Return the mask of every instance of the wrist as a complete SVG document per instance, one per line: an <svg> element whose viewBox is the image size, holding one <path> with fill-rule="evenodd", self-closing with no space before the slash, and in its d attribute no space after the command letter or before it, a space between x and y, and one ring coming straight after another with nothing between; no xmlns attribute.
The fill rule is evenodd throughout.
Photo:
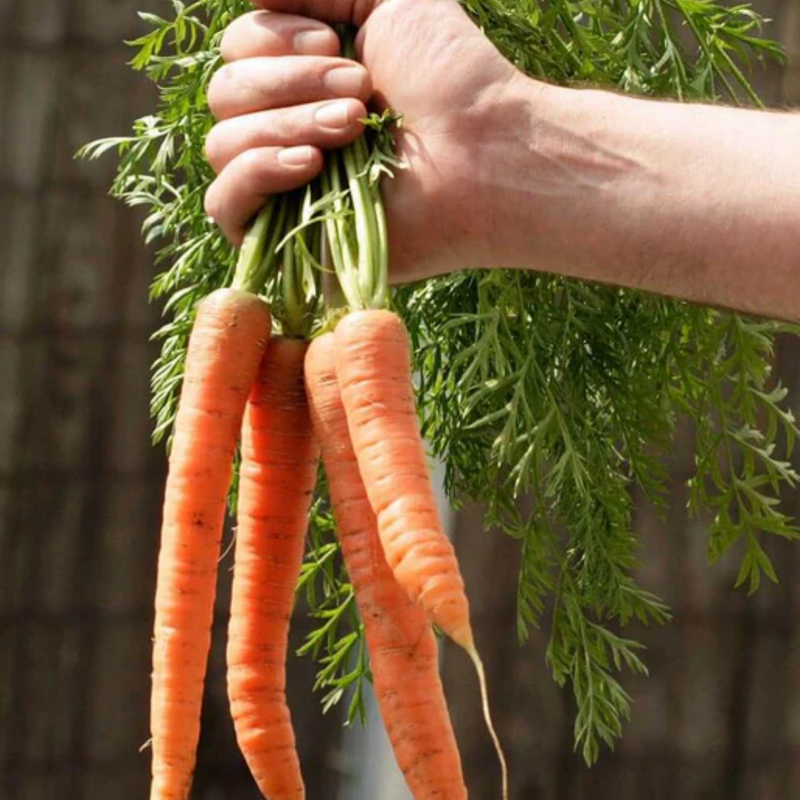
<svg viewBox="0 0 800 800"><path fill-rule="evenodd" d="M507 83L491 92L486 92L472 110L469 143L465 160L471 167L467 170L466 190L461 197L460 218L468 221L469 234L464 242L468 248L465 265L469 267L496 267L516 265L515 230L525 212L519 203L529 204L527 195L536 188L536 178L530 167L532 138L538 121L557 113L559 88L529 78L516 70Z"/></svg>
<svg viewBox="0 0 800 800"><path fill-rule="evenodd" d="M517 73L505 90L491 99L487 113L485 130L476 147L473 196L480 199L475 214L476 254L484 267L520 267L591 279L607 279L600 273L615 258L629 221L621 205L620 186L634 181L649 182L639 163L629 158L617 147L616 120L630 100L607 92L571 89L549 85Z"/></svg>

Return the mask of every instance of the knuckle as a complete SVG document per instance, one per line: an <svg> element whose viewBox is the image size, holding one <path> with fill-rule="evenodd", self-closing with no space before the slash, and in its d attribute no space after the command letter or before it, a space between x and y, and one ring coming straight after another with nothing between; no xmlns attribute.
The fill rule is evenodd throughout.
<svg viewBox="0 0 800 800"><path fill-rule="evenodd" d="M279 97L283 96L292 89L292 83L296 81L296 69L292 63L284 56L283 58L274 58L269 66L268 85L271 93Z"/></svg>
<svg viewBox="0 0 800 800"><path fill-rule="evenodd" d="M204 199L204 208L206 215L216 222L219 222L220 213L222 208L219 196L219 187L216 181L211 184L206 193Z"/></svg>
<svg viewBox="0 0 800 800"><path fill-rule="evenodd" d="M237 25L238 19L228 27L223 35L220 45L220 55L224 62L230 62L236 58L237 47L236 44L238 37Z"/></svg>
<svg viewBox="0 0 800 800"><path fill-rule="evenodd" d="M269 27L269 19L272 15L268 12L263 10L255 10L244 14L234 19L226 29L220 45L221 54L224 60L233 60L240 57L241 51L251 49L247 46L252 44L257 38L258 29Z"/></svg>
<svg viewBox="0 0 800 800"><path fill-rule="evenodd" d="M234 198L238 200L255 192L263 181L261 159L257 150L245 150L234 157L226 166L220 176L220 180L224 182L225 188L226 202Z"/></svg>
<svg viewBox="0 0 800 800"><path fill-rule="evenodd" d="M234 62L230 64L223 64L214 74L211 79L207 92L207 97L210 109L216 116L224 106L226 98L235 84L237 70Z"/></svg>
<svg viewBox="0 0 800 800"><path fill-rule="evenodd" d="M252 149L244 152L236 158L236 172L251 184L252 190L257 192L264 189L263 183L268 182L273 172L273 166L272 161L264 150Z"/></svg>
<svg viewBox="0 0 800 800"><path fill-rule="evenodd" d="M209 108L213 116L218 117L221 109L220 90L220 74L226 67L223 66L215 72L210 81L207 91L207 100Z"/></svg>
<svg viewBox="0 0 800 800"><path fill-rule="evenodd" d="M310 127L306 120L306 115L298 109L292 108L283 108L271 111L264 117L264 130L271 142L276 146L289 146L299 137L300 129L305 129Z"/></svg>
<svg viewBox="0 0 800 800"><path fill-rule="evenodd" d="M219 126L215 126L208 134L205 141L205 156L214 171L218 174L221 167L223 151L223 135Z"/></svg>
<svg viewBox="0 0 800 800"><path fill-rule="evenodd" d="M227 63L236 59L238 49L236 45L236 41L233 37L230 30L227 30L220 44L220 55L223 61Z"/></svg>

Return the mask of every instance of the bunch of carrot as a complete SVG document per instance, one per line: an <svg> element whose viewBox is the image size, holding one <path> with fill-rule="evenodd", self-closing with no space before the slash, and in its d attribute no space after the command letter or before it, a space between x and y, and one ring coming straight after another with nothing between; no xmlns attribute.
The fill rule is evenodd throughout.
<svg viewBox="0 0 800 800"><path fill-rule="evenodd" d="M376 183L369 180L369 150L363 139L331 158L318 188L324 197L314 202L311 192L271 200L255 221L242 249L232 288L219 290L200 303L189 346L167 480L157 584L152 705L153 777L150 800L187 800L194 770L224 514L237 444L241 450L234 570L227 654L229 696L238 743L263 794L270 800L297 800L305 795L285 691L288 631L320 453L325 467L341 548L365 628L377 698L396 756L416 800L460 800L467 797L458 752L438 672L434 624L468 652L478 668L487 717L485 679L470 625L468 603L453 547L442 531L415 408L408 337L398 316L389 311L385 223ZM324 249L352 313L333 312L309 346L308 341L317 303L314 270ZM271 310L259 294L277 295L282 336L271 336ZM345 226L371 233L359 241ZM508 795L503 762L503 797Z"/></svg>

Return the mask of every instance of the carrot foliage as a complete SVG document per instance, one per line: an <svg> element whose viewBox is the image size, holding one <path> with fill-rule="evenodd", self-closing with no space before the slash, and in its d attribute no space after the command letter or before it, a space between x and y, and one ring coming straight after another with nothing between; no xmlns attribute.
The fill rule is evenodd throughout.
<svg viewBox="0 0 800 800"><path fill-rule="evenodd" d="M556 681L571 685L578 705L574 742L589 764L597 759L602 742L612 746L631 710L619 670L646 671L639 644L620 633L631 620L662 623L670 619L666 605L636 582L637 538L632 528L633 488L661 507L668 501L665 464L678 420L689 419L695 439L695 472L688 480L691 510L708 522L708 556L713 563L738 543L744 553L738 583L755 592L763 578L778 580L762 544L764 535L798 539L798 530L776 504L781 488L799 482L788 460L798 428L770 371L776 335L798 329L627 291L527 272L462 272L399 290L392 299L412 334L419 377L419 399L425 434L446 468L446 489L454 502L467 495L487 504L487 520L520 542L518 635L521 640L549 614L550 640L546 657ZM218 48L225 25L251 7L246 0L164 0L163 15L141 14L145 30L134 42L133 67L146 73L160 88L155 113L135 122L131 135L92 143L81 154L93 158L114 150L120 159L112 194L146 211L143 235L155 246L160 271L152 285L152 298L163 303L166 321L156 335L163 347L153 370L153 411L156 441L170 435L189 331L198 300L232 280L237 257L203 212L203 195L213 175L204 158L203 141L212 124L204 92L219 62ZM780 48L760 35L762 20L746 5L728 7L706 0L464 0L463 5L501 50L524 71L560 83L604 85L649 96L759 103L745 74L762 57L782 58ZM302 589L318 625L303 649L320 662L319 682L328 707L349 696L351 721L362 714L362 684L370 672L350 585L341 566L324 501L317 505ZM266 295L279 305L286 295L274 281ZM327 209L328 226L346 218L347 211ZM372 141L373 168L380 170L388 156L376 156Z"/></svg>

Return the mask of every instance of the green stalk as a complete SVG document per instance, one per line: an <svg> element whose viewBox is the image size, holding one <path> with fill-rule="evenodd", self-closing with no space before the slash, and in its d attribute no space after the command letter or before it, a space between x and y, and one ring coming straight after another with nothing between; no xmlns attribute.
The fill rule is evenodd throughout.
<svg viewBox="0 0 800 800"><path fill-rule="evenodd" d="M283 317L284 335L294 338L302 338L305 314L301 288L302 278L297 274L298 260L293 242L288 242L283 249L282 282L282 288L284 311Z"/></svg>
<svg viewBox="0 0 800 800"><path fill-rule="evenodd" d="M304 289L304 282L303 267L305 260L304 256L299 252L294 237L284 243L282 253L282 288L283 310L282 320L284 336L295 338L306 338L307 332L307 319L309 310ZM291 230L297 226L300 216L295 203L291 203L291 207L287 210L286 229Z"/></svg>
<svg viewBox="0 0 800 800"><path fill-rule="evenodd" d="M269 202L275 204L276 208L273 224L269 232L261 263L259 276L262 281L262 285L277 273L279 261L277 257L278 253L278 248L284 237L287 229L286 225L290 201L290 195L285 194L270 198Z"/></svg>
<svg viewBox="0 0 800 800"><path fill-rule="evenodd" d="M330 252L342 290L351 309L365 308L357 279L358 269L351 242L351 235L348 230L350 208L345 202L340 174L340 154L332 153L328 159L323 177L323 188L326 194L332 194L334 198L332 205L334 213L327 228Z"/></svg>
<svg viewBox="0 0 800 800"><path fill-rule="evenodd" d="M375 306L382 309L388 305L390 296L389 289L388 233L385 209L380 193L380 188L378 182L368 182L368 188L375 234L373 258L375 287L374 288ZM366 142L362 139L360 143L366 154Z"/></svg>
<svg viewBox="0 0 800 800"><path fill-rule="evenodd" d="M376 266L374 258L376 248L377 228L370 196L371 192L365 174L367 167L365 149L363 140L359 140L343 150L343 159L348 181L354 214L355 234L358 247L358 268L357 279L361 294L367 307L371 306L375 290Z"/></svg>
<svg viewBox="0 0 800 800"><path fill-rule="evenodd" d="M379 308L385 307L389 298L386 220L377 183L370 175L371 156L367 140L362 137L328 158L322 179L323 194L330 196L333 212L325 227L331 260L348 306L352 309ZM354 31L348 28L340 31L343 42L342 51L345 57L355 58Z"/></svg>
<svg viewBox="0 0 800 800"><path fill-rule="evenodd" d="M232 284L233 288L252 293L258 294L263 290L266 277L263 270L264 257L267 246L267 240L276 207L275 200L269 199L249 229L246 235L240 251Z"/></svg>
<svg viewBox="0 0 800 800"><path fill-rule="evenodd" d="M384 206L377 186L372 188L373 198L373 210L375 218L377 241L376 268L375 307L380 308L387 308L390 302L388 248L388 236L387 223Z"/></svg>

